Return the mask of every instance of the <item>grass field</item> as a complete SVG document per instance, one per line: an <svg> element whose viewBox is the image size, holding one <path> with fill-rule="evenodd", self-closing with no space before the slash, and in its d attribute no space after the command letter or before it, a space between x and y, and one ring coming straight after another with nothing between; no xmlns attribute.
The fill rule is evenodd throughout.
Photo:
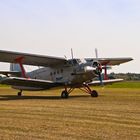
<svg viewBox="0 0 140 140"><path fill-rule="evenodd" d="M24 96L20 97L16 97L16 90L12 90L8 87L0 87L0 140L36 140L45 139L68 140L104 140L102 139L109 140L140 140L140 88L116 88L115 85L113 87L101 88L96 88L101 95L97 98L92 98L88 95L78 90L76 90L70 95L69 99L61 99L59 95L60 95L61 90L53 90L37 92L24 92Z"/></svg>
<svg viewBox="0 0 140 140"><path fill-rule="evenodd" d="M132 89L136 88L140 88L140 81L124 81L126 82L122 82L116 83L112 85L108 85L105 87L116 88L132 88L130 89L134 88Z"/></svg>

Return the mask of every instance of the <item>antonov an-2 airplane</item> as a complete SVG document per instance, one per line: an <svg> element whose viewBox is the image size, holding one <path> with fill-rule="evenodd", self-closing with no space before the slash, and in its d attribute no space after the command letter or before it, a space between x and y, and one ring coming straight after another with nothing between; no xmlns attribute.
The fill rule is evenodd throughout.
<svg viewBox="0 0 140 140"><path fill-rule="evenodd" d="M98 95L97 91L95 90L91 90L90 86L91 84L93 85L111 83L122 81L122 79L117 79L109 80L107 76L107 67L110 66L120 65L120 64L133 60L132 58L94 58L74 59L76 58L68 59L59 57L55 57L40 55L24 53L7 51L3 50L0 50L0 62L6 62L11 63L10 66L10 71L0 71L0 75L1 74L6 76L1 77L0 84L5 84L10 85L15 89L19 89L18 96L21 96L23 90L28 90L33 91L40 90L44 90L56 87L63 87L64 89L61 94L62 99L63 98L68 98L69 94L76 88L78 88L82 90L91 95L91 97L97 97ZM30 72L26 73L23 65L41 66L37 69ZM103 81L102 78L101 74L103 68L105 71L105 78ZM98 81L92 80L97 77L99 77Z"/></svg>

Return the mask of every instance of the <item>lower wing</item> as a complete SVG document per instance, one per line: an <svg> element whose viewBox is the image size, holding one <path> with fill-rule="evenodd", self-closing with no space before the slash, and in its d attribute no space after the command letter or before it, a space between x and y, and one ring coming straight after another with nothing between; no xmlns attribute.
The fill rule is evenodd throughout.
<svg viewBox="0 0 140 140"><path fill-rule="evenodd" d="M48 89L53 87L62 86L62 83L55 83L51 81L43 80L35 79L31 79L16 77L4 77L0 80L0 84L4 84L14 86L30 87L37 88Z"/></svg>

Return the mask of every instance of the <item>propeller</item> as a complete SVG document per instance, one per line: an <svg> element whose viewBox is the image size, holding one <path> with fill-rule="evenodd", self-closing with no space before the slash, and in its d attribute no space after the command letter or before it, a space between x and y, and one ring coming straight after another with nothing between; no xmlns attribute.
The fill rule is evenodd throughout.
<svg viewBox="0 0 140 140"><path fill-rule="evenodd" d="M98 73L99 79L101 86L103 86L103 83L102 72L100 72Z"/></svg>
<svg viewBox="0 0 140 140"><path fill-rule="evenodd" d="M103 84L102 71L102 66L98 61L97 65L98 64L96 69L99 79L101 87Z"/></svg>
<svg viewBox="0 0 140 140"><path fill-rule="evenodd" d="M96 66L97 67L96 70L97 73L99 78L100 84L102 86L103 86L103 82L102 73L102 66L98 61L98 52L97 48L95 48L95 52L96 60L97 61L93 62L93 66Z"/></svg>
<svg viewBox="0 0 140 140"><path fill-rule="evenodd" d="M105 72L104 73L104 79L107 80L108 79L107 72L108 69L112 69L112 67L107 65L103 65L105 66L102 66L102 70L103 68ZM96 60L98 57L98 51L96 47L95 50Z"/></svg>

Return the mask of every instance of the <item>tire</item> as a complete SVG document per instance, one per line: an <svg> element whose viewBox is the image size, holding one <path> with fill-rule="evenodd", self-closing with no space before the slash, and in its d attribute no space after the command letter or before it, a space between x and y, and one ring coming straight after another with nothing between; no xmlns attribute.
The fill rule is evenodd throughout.
<svg viewBox="0 0 140 140"><path fill-rule="evenodd" d="M22 93L20 92L18 92L18 96L22 96Z"/></svg>
<svg viewBox="0 0 140 140"><path fill-rule="evenodd" d="M98 97L98 92L95 90L93 90L91 94L91 97Z"/></svg>
<svg viewBox="0 0 140 140"><path fill-rule="evenodd" d="M68 92L64 91L62 91L61 96L61 98L66 98L64 99L68 98L69 95Z"/></svg>

